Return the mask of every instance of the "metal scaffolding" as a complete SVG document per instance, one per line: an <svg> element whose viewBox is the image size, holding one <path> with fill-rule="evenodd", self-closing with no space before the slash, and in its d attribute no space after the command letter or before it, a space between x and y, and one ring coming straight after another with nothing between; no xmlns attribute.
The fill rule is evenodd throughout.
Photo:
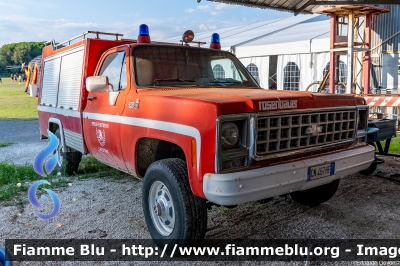
<svg viewBox="0 0 400 266"><path fill-rule="evenodd" d="M361 94L370 94L370 80L371 58L370 53L371 49L371 28L372 16L391 11L387 9L369 5L339 5L339 6L320 8L313 13L329 15L331 19L330 24L330 62L329 93L335 93L335 87L338 82L339 74L339 55L347 55L347 72L346 93L355 95L358 91Z"/></svg>

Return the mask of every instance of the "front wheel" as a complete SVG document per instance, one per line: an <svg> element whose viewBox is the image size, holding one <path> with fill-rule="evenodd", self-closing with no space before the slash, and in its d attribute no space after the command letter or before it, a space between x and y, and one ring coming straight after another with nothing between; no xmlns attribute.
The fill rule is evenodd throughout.
<svg viewBox="0 0 400 266"><path fill-rule="evenodd" d="M189 246L201 242L204 238L207 226L207 209L205 200L192 194L189 183L187 172L186 164L182 159L165 159L152 163L146 172L142 188L142 198L143 210L148 229L153 239L157 245L162 246L166 243L173 243L182 246Z"/></svg>
<svg viewBox="0 0 400 266"><path fill-rule="evenodd" d="M332 181L333 182L321 186L306 190L302 191L298 191L291 193L290 194L291 198L298 203L308 206L316 206L322 203L327 201L335 194L337 190L339 185L340 179L339 179Z"/></svg>

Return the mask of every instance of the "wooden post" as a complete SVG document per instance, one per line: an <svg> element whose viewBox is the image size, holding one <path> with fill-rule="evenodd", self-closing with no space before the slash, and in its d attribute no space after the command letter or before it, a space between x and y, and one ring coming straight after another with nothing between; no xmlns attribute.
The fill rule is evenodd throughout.
<svg viewBox="0 0 400 266"><path fill-rule="evenodd" d="M352 94L353 80L353 74L354 54L354 35L355 33L354 28L355 22L354 15L353 13L349 13L348 18L348 47L347 73L347 79L346 94Z"/></svg>
<svg viewBox="0 0 400 266"><path fill-rule="evenodd" d="M330 63L329 67L330 67L329 87L329 93L335 94L335 84L336 76L335 78L336 73L335 68L335 59L336 61L335 53L333 50L335 47L334 43L335 43L337 31L336 33L337 26L336 28L336 20L337 16L334 14L332 14L330 20Z"/></svg>
<svg viewBox="0 0 400 266"><path fill-rule="evenodd" d="M363 78L364 94L369 94L370 92L370 77L371 61L370 50L365 52L365 56L363 62ZM371 35L372 18L372 14L370 13L365 15L365 38L364 42L366 43L365 49L366 48L370 49Z"/></svg>

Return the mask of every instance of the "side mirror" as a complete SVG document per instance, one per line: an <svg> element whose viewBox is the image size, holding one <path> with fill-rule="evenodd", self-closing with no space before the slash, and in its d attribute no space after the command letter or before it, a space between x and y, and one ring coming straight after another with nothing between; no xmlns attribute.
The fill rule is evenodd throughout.
<svg viewBox="0 0 400 266"><path fill-rule="evenodd" d="M107 76L90 76L92 77L87 77L86 82L86 87L87 91L92 92L108 92L110 84Z"/></svg>
<svg viewBox="0 0 400 266"><path fill-rule="evenodd" d="M92 92L109 92L109 103L111 106L115 106L119 93L119 91L109 91L109 89L110 85L114 90L113 85L109 83L109 80L107 76L91 76L86 79L86 87L87 91Z"/></svg>

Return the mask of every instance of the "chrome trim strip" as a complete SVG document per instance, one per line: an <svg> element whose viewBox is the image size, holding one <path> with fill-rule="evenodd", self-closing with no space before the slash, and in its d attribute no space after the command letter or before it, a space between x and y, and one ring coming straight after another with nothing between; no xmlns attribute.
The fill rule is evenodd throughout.
<svg viewBox="0 0 400 266"><path fill-rule="evenodd" d="M200 167L201 145L201 137L200 132L197 128L187 125L168 122L157 120L146 119L115 115L104 114L85 112L83 112L83 118L86 119L104 121L121 124L139 127L155 129L187 136L193 137L196 141L196 148L197 162L196 166L197 168L197 172L199 175Z"/></svg>
<svg viewBox="0 0 400 266"><path fill-rule="evenodd" d="M321 108L301 109L296 109L277 111L275 110L267 112L260 113L256 113L256 116L260 117L269 116L278 116L288 114L288 115L292 114L305 113L303 114L318 112L341 111L341 110L345 111L352 110L356 110L356 106L346 106L342 107L337 107Z"/></svg>
<svg viewBox="0 0 400 266"><path fill-rule="evenodd" d="M348 144L354 144L354 140L347 140L347 141L332 143L326 145L313 147L313 148L300 149L300 150L286 152L271 154L272 155L257 156L255 153L252 157L254 160L259 161L268 159L283 158L281 157L291 156L304 153L316 151L336 146Z"/></svg>

